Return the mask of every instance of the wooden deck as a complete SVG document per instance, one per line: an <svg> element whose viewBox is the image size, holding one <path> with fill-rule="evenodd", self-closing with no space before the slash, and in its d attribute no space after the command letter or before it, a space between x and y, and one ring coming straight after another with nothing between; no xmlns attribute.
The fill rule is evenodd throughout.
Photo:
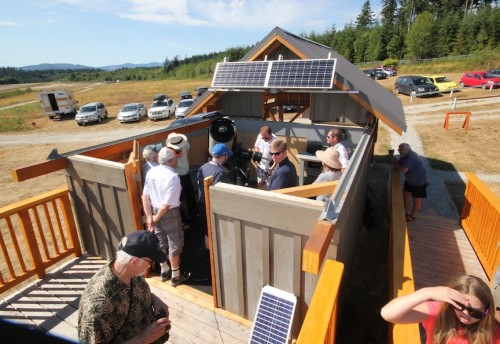
<svg viewBox="0 0 500 344"><path fill-rule="evenodd" d="M423 287L442 285L446 285L454 277L461 274L467 274L474 275L489 283L488 278L481 265L464 231L458 222L434 216L419 215L416 221L408 223L409 239L415 285L415 289L419 289Z"/></svg>
<svg viewBox="0 0 500 344"><path fill-rule="evenodd" d="M43 279L13 295L0 299L0 315L2 319L25 325L29 328L38 329L48 333L74 342L78 342L77 336L78 306L81 293L90 279L106 261L99 258L83 256L76 259L53 272ZM148 281L153 292L164 300L169 306L172 322L172 328L169 343L224 343L234 344L247 343L250 335L251 322L245 319L233 316L219 309L214 309L210 296L187 286L181 286L174 288L167 284L160 282L158 278L150 278Z"/></svg>
<svg viewBox="0 0 500 344"><path fill-rule="evenodd" d="M84 256L76 259L20 292L0 300L0 318L21 323L33 328L39 328L48 333L77 342L77 312L80 295L88 281L105 262L100 258ZM447 284L451 278L459 274L472 274L489 281L463 230L458 223L442 218L422 215L414 222L408 223L410 244L415 282L415 288ZM165 300L169 306L173 322L169 343L247 343L251 329L251 322L213 307L211 296L186 286L173 288L154 277L147 280L153 292Z"/></svg>

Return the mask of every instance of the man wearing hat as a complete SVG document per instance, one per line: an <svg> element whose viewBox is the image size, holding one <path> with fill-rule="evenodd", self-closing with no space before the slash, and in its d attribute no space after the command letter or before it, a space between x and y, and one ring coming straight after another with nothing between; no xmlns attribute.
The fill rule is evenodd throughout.
<svg viewBox="0 0 500 344"><path fill-rule="evenodd" d="M158 155L159 166L153 167L147 174L142 196L143 209L146 216L146 226L149 231L153 231L158 237L160 244L160 248L168 252L170 263L170 268L166 262L161 263L161 282L171 279L171 285L175 287L190 278L190 272L180 272L180 258L184 245L184 235L179 207L180 203L181 186L179 177L175 171L177 164L177 155L173 149L163 146Z"/></svg>
<svg viewBox="0 0 500 344"><path fill-rule="evenodd" d="M342 165L339 160L341 154L334 148L329 146L325 151L319 150L315 152L316 156L322 161L323 169L322 173L318 176L314 183L324 182L338 180L342 177ZM330 194L324 194L316 197L317 200L325 202L330 198Z"/></svg>
<svg viewBox="0 0 500 344"><path fill-rule="evenodd" d="M208 250L208 232L206 214L204 186L204 179L211 176L214 178L213 183L214 185L220 182L229 183L231 182L229 172L229 170L223 166L227 162L229 158L233 156L233 153L225 144L219 143L212 146L211 153L212 159L200 167L197 174L198 188L198 200L197 198L198 210L202 226L205 236L205 245Z"/></svg>
<svg viewBox="0 0 500 344"><path fill-rule="evenodd" d="M186 136L184 135L173 132L168 135L166 142L166 146L175 150L176 154L178 155L177 164L175 170L179 176L182 188L180 199L181 203L180 208L183 225L183 229L188 229L191 222L197 217L196 204L192 180L191 179L188 157L190 145Z"/></svg>
<svg viewBox="0 0 500 344"><path fill-rule="evenodd" d="M143 157L145 161L142 168L142 175L143 181L145 180L147 172L153 167L157 166L158 164L158 153L161 148L161 144L159 145L154 145L150 144L152 145L147 145L143 150Z"/></svg>
<svg viewBox="0 0 500 344"><path fill-rule="evenodd" d="M168 307L163 301L152 293L144 277L146 270L154 263L164 263L167 258L165 253L160 249L158 239L155 234L144 230L140 230L126 236L120 241L116 257L100 269L91 279L81 296L78 313L78 335L80 343L105 343L124 342L130 340L140 343L164 343L168 338L168 332L170 325Z"/></svg>

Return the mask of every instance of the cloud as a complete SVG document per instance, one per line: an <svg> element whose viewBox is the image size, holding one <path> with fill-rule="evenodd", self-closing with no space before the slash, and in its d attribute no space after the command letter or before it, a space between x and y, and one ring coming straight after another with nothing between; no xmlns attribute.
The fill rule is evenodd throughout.
<svg viewBox="0 0 500 344"><path fill-rule="evenodd" d="M285 2L280 0L173 0L162 2L155 0L130 0L131 6L118 12L121 17L142 21L163 24L173 24L193 26L213 26L223 28L233 28L244 31L250 31L270 26L291 27L303 27L304 7L303 0L289 0ZM316 1L313 7L307 9L308 17L320 17L322 11L327 5L328 0ZM320 27L326 24L318 19L315 23ZM66 0L70 1L80 1L78 0Z"/></svg>
<svg viewBox="0 0 500 344"><path fill-rule="evenodd" d="M15 22L0 20L0 26L19 26L20 24Z"/></svg>

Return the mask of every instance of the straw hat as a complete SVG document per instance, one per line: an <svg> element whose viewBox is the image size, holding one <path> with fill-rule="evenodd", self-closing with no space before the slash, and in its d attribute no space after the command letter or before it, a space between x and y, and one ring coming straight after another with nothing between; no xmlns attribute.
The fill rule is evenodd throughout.
<svg viewBox="0 0 500 344"><path fill-rule="evenodd" d="M325 150L326 151L319 150L315 152L316 156L326 165L332 168L337 169L341 169L342 167L341 163L339 161L340 154L339 153L335 148L331 147L330 147Z"/></svg>
<svg viewBox="0 0 500 344"><path fill-rule="evenodd" d="M185 135L177 133L170 133L167 138L166 143L167 147L172 148L175 150L181 150L187 143L187 138Z"/></svg>

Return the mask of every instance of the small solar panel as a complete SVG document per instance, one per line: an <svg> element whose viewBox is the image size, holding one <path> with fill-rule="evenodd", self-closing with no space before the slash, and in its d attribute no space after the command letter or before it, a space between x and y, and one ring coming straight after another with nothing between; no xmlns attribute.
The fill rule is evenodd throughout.
<svg viewBox="0 0 500 344"><path fill-rule="evenodd" d="M314 60L288 60L266 61L238 62L226 62L218 63L216 69L212 83L212 88L310 88L319 89L332 88L335 71L336 59L318 59Z"/></svg>
<svg viewBox="0 0 500 344"><path fill-rule="evenodd" d="M284 344L288 343L289 336L297 299L295 295L270 286L265 286L261 292L258 306L249 341L250 344L262 343L267 343Z"/></svg>
<svg viewBox="0 0 500 344"><path fill-rule="evenodd" d="M266 87L273 88L331 88L333 84L333 81L336 59L326 59L324 60L292 60L272 61L270 75Z"/></svg>
<svg viewBox="0 0 500 344"><path fill-rule="evenodd" d="M257 61L252 63L246 62L226 62L217 64L212 83L212 87L225 87L229 88L236 87L263 87L269 67L269 62L265 61Z"/></svg>

